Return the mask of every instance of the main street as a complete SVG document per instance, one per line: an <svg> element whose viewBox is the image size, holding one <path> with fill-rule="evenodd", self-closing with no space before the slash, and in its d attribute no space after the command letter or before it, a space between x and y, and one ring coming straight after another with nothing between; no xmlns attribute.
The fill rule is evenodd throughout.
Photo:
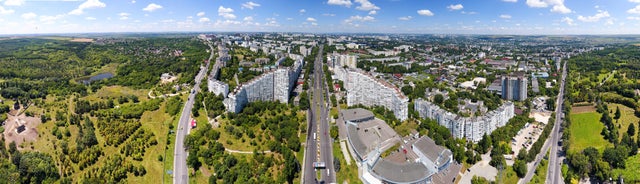
<svg viewBox="0 0 640 184"><path fill-rule="evenodd" d="M179 121L178 126L176 133L175 145L174 149L173 182L175 184L188 184L188 170L187 166L186 161L188 154L184 146L184 137L188 134L191 127L189 123L190 118L196 94L200 91L200 84L202 80L206 75L208 67L210 62L207 62L206 66L202 67L198 73L195 78L195 84L189 96L187 101L184 105ZM209 61L212 61L214 54L214 50L211 44L207 43L210 48L210 53Z"/></svg>
<svg viewBox="0 0 640 184"><path fill-rule="evenodd" d="M308 132L305 155L305 166L303 169L304 178L304 183L315 183L319 182L330 183L335 183L335 173L333 165L332 142L329 131L327 102L328 98L326 90L327 86L325 82L323 68L323 46L319 44L319 50L314 63L312 97L311 106L309 111ZM326 169L320 170L321 174L321 178L319 180L312 162L325 162Z"/></svg>
<svg viewBox="0 0 640 184"><path fill-rule="evenodd" d="M564 183L562 179L561 172L561 166L563 158L561 158L563 155L562 151L562 147L557 143L561 138L562 134L560 131L562 121L563 123L564 115L562 112L565 82L567 73L566 68L566 63L565 61L563 68L561 80L559 93L556 104L556 120L555 125L552 132L552 138L549 164L546 181L555 184L559 184Z"/></svg>
<svg viewBox="0 0 640 184"><path fill-rule="evenodd" d="M561 123L563 122L563 118L564 114L562 112L564 94L564 90L566 75L566 61L563 67L563 69L561 80L560 87L556 103L556 107L555 111L556 115L555 120L556 121L552 130L551 137L546 140L540 152L535 158L534 162L527 164L527 173L523 179L519 180L519 184L529 183L534 175L536 169L543 158L551 146L550 158L548 166L546 182L551 183L558 184L559 182L563 182L560 175L562 161L559 157L561 156L559 150L562 148L556 143L561 139L562 135L560 132Z"/></svg>

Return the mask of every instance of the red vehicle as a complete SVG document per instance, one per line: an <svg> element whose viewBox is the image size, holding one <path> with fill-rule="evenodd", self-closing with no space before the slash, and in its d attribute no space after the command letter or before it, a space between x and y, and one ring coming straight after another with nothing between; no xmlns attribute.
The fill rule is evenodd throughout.
<svg viewBox="0 0 640 184"><path fill-rule="evenodd" d="M196 126L196 120L194 119L192 119L191 124L192 128L195 128Z"/></svg>

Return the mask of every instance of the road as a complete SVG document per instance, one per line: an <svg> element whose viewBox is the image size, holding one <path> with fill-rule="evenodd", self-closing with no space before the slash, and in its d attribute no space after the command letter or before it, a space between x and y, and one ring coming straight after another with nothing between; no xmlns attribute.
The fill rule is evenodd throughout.
<svg viewBox="0 0 640 184"><path fill-rule="evenodd" d="M551 183L558 184L558 182L564 182L561 178L561 169L562 159L557 157L563 156L560 153L561 147L556 143L561 139L562 135L559 130L560 130L563 116L562 109L564 94L564 90L566 75L566 62L565 62L561 79L560 88L557 99L556 104L556 114L554 126L552 130L551 137L546 140L540 152L535 158L534 162L527 164L528 171L524 178L518 181L519 184L529 183L534 175L536 169L543 158L551 146L550 158L548 166L546 182ZM548 182L553 181L555 182Z"/></svg>
<svg viewBox="0 0 640 184"><path fill-rule="evenodd" d="M173 180L173 184L188 184L188 170L186 162L188 154L184 146L184 138L189 132L190 127L189 122L196 94L200 91L200 84L202 80L206 75L208 67L210 62L207 62L206 66L201 68L199 72L195 78L195 84L191 93L190 94L188 99L183 108L182 113L179 120L178 127L176 131L176 135L174 151ZM211 62L214 55L213 48L209 43L211 50L209 60Z"/></svg>
<svg viewBox="0 0 640 184"><path fill-rule="evenodd" d="M309 112L308 132L305 155L305 161L303 171L304 179L304 183L335 183L335 173L333 164L332 145L333 141L330 136L329 129L328 115L329 111L327 105L328 99L327 90L327 86L325 82L323 68L323 45L320 45L318 55L314 63L312 97L311 106ZM313 166L313 162L325 162L326 169L321 169L321 178L318 180L316 171Z"/></svg>
<svg viewBox="0 0 640 184"><path fill-rule="evenodd" d="M564 183L562 179L561 170L562 161L564 156L562 148L558 143L562 136L562 132L560 132L561 124L563 121L564 115L562 112L564 92L565 83L567 73L566 68L566 62L564 63L560 86L560 88L556 104L556 120L555 125L552 132L552 138L549 164L546 181L552 181L551 183L555 184L559 184Z"/></svg>

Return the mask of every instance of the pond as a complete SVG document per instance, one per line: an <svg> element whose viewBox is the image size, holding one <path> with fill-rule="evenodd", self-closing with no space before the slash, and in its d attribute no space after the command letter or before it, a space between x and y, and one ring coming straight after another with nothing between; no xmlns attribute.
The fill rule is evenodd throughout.
<svg viewBox="0 0 640 184"><path fill-rule="evenodd" d="M79 79L78 78L78 82L82 83L86 85L90 84L91 82L106 79L111 78L115 75L113 73L109 72L105 73L102 73L92 76L87 79L86 77Z"/></svg>

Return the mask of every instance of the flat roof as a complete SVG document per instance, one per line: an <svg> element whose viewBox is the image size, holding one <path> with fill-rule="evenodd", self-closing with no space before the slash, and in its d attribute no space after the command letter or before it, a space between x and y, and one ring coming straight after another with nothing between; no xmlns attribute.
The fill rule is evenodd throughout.
<svg viewBox="0 0 640 184"><path fill-rule="evenodd" d="M389 161L385 159L379 159L375 165L372 170L372 172L381 177L392 182L404 183L408 183L420 181L424 180L434 174L427 169L422 163L414 162L408 162L400 163Z"/></svg>
<svg viewBox="0 0 640 184"><path fill-rule="evenodd" d="M374 116L374 115L371 111L364 109L360 108L357 108L353 109L346 109L341 111L343 117L345 121L352 121L350 122L356 121L360 121L368 119L372 119Z"/></svg>
<svg viewBox="0 0 640 184"><path fill-rule="evenodd" d="M379 146L382 151L384 148L388 148L394 145L401 140L399 135L388 125L383 121L378 119L371 120L355 124L349 123L347 127L348 129L348 137L350 142L354 148L359 157L362 158L372 151Z"/></svg>
<svg viewBox="0 0 640 184"><path fill-rule="evenodd" d="M424 136L420 138L414 144L414 149L418 149L420 152L424 153L427 158L436 164L437 164L436 167L439 168L445 165L445 164L449 162L447 161L452 154L450 150L444 148L444 147L437 145L436 144L432 139L426 136Z"/></svg>

